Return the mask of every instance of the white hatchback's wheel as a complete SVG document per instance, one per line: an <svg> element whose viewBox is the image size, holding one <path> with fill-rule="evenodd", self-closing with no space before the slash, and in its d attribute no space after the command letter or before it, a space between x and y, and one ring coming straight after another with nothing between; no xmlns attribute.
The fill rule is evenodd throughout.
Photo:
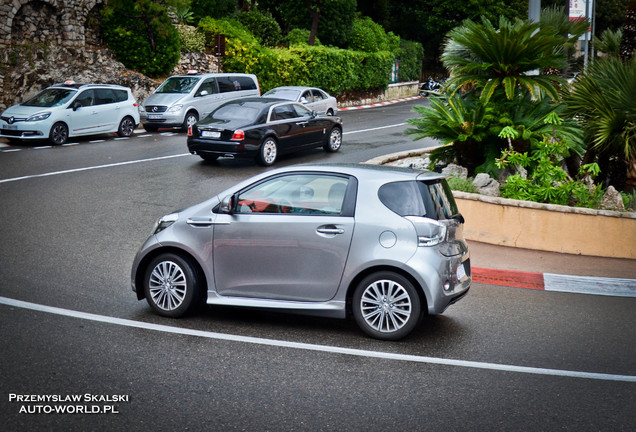
<svg viewBox="0 0 636 432"><path fill-rule="evenodd" d="M339 127L335 127L331 129L331 130L324 145L323 144L323 149L328 152L337 152L341 146L342 142L342 132Z"/></svg>
<svg viewBox="0 0 636 432"><path fill-rule="evenodd" d="M188 261L176 254L163 254L152 260L147 268L144 280L144 290L147 302L158 313L165 316L176 317L182 316L198 303L200 290L196 269Z"/></svg>
<svg viewBox="0 0 636 432"><path fill-rule="evenodd" d="M136 126L134 121L131 117L127 116L125 117L124 117L120 123L117 133L119 137L128 137L132 136L133 133Z"/></svg>
<svg viewBox="0 0 636 432"><path fill-rule="evenodd" d="M258 163L264 166L269 166L273 165L276 160L277 156L277 144L275 139L270 137L265 139L260 148L259 153L257 160Z"/></svg>
<svg viewBox="0 0 636 432"><path fill-rule="evenodd" d="M386 340L395 340L403 338L413 330L419 322L421 308L419 296L412 283L407 279L398 274L390 272L378 272L363 279L358 285L354 293L352 303L354 317L357 323L364 332L375 338Z"/></svg>

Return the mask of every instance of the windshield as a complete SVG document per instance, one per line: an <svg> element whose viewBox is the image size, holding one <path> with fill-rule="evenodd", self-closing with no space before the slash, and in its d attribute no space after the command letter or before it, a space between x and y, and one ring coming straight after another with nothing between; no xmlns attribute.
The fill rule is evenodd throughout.
<svg viewBox="0 0 636 432"><path fill-rule="evenodd" d="M228 104L220 107L209 115L209 118L219 120L229 121L236 120L243 120L247 123L253 123L256 119L260 112L260 109L248 106L236 104Z"/></svg>
<svg viewBox="0 0 636 432"><path fill-rule="evenodd" d="M275 97L288 100L296 101L299 96L300 91L296 90L286 89L272 89L264 94L263 96L268 96Z"/></svg>
<svg viewBox="0 0 636 432"><path fill-rule="evenodd" d="M195 86L200 79L200 77L171 77L159 86L155 93L172 94L186 94L190 92Z"/></svg>
<svg viewBox="0 0 636 432"><path fill-rule="evenodd" d="M71 99L78 91L74 89L50 88L42 91L32 98L22 104L23 106L44 107L54 107L63 105Z"/></svg>

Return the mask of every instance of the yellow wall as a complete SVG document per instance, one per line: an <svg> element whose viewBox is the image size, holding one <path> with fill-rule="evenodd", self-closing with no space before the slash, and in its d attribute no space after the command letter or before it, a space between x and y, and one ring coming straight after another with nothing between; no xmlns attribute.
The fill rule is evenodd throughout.
<svg viewBox="0 0 636 432"><path fill-rule="evenodd" d="M573 254L636 259L636 218L634 214L574 208L562 206L540 204L454 192L457 204L466 221L464 228L464 233L467 239L491 244Z"/></svg>

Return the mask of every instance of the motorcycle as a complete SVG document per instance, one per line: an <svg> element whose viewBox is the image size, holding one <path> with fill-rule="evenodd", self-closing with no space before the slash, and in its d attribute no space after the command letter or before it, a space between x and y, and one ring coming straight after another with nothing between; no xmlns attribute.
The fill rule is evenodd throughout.
<svg viewBox="0 0 636 432"><path fill-rule="evenodd" d="M426 81L420 86L420 90L419 95L425 97L432 93L438 94L440 90L442 84L431 77L429 77L427 81Z"/></svg>

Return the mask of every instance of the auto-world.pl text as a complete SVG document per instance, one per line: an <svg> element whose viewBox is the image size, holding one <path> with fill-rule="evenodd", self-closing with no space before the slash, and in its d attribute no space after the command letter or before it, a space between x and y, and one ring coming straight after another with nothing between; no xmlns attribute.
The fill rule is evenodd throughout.
<svg viewBox="0 0 636 432"><path fill-rule="evenodd" d="M126 403L130 400L129 395L101 395L88 393L82 394L70 394L66 395L56 394L21 394L9 393L9 402L21 404L18 412L26 414L119 414L119 408L116 404Z"/></svg>

